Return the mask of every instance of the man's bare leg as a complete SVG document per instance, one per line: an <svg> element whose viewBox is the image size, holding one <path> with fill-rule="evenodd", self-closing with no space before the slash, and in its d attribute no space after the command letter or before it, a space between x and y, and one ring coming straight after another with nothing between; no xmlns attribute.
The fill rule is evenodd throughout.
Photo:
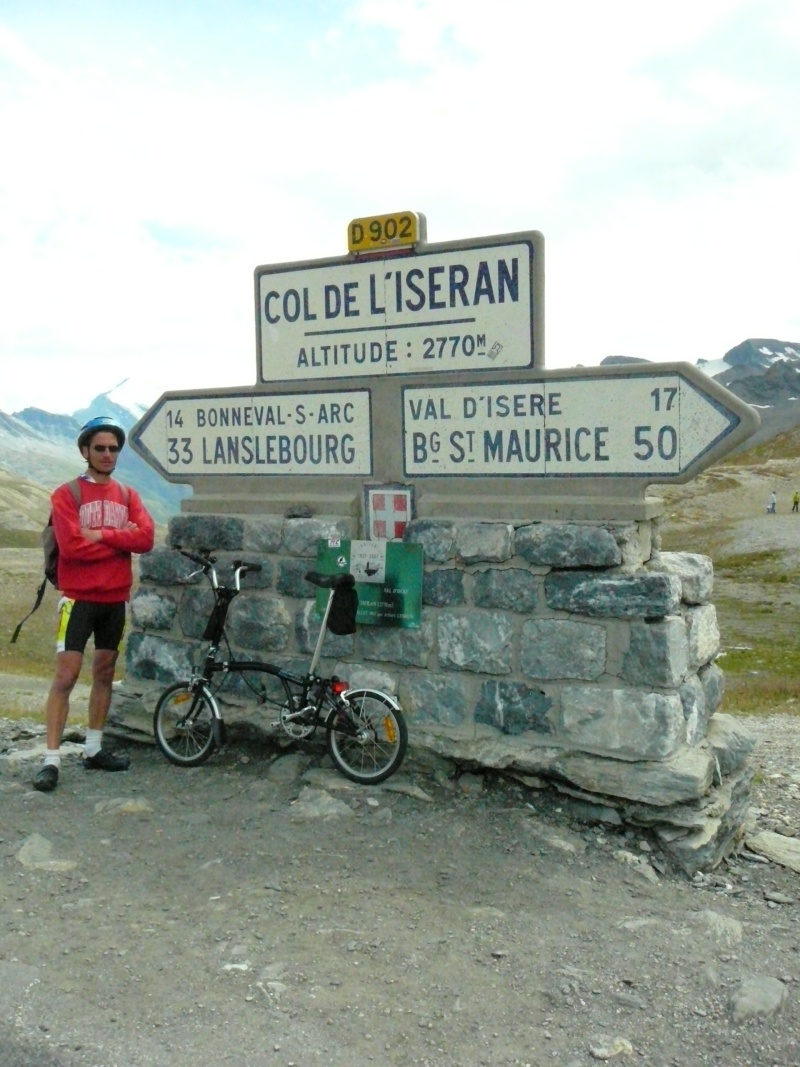
<svg viewBox="0 0 800 1067"><path fill-rule="evenodd" d="M80 674L83 658L82 653L71 651L56 653L56 672L49 691L45 709L46 721L46 750L44 767L39 771L34 779L34 785L38 790L48 792L56 787L60 765L60 746L69 711L70 695Z"/></svg>
<svg viewBox="0 0 800 1067"><path fill-rule="evenodd" d="M84 752L84 767L91 769L99 769L113 771L128 769L129 764L128 756L117 756L102 749L102 735L110 706L115 669L118 653L111 650L95 650L92 668L92 685L89 701L88 727Z"/></svg>

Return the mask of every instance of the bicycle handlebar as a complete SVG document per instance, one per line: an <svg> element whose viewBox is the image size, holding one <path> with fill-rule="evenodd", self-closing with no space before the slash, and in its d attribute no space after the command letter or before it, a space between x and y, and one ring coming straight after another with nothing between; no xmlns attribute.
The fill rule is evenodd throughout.
<svg viewBox="0 0 800 1067"><path fill-rule="evenodd" d="M210 554L208 549L201 549L199 553L186 549L176 544L175 549L200 567L202 572L206 574L215 590L220 588L217 577L216 569L217 557ZM251 573L259 573L263 569L260 563L235 560L231 562L235 578L234 588L238 592L240 588L240 582L241 576Z"/></svg>
<svg viewBox="0 0 800 1067"><path fill-rule="evenodd" d="M211 569L216 562L216 557L208 554L210 550L200 550L206 554L202 555L184 548L180 545L174 545L175 549L187 558L201 566L205 570Z"/></svg>

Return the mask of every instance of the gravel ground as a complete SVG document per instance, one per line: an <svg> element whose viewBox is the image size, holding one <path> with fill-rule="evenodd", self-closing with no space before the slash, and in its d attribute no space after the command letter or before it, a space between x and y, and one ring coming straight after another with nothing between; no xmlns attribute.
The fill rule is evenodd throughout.
<svg viewBox="0 0 800 1067"><path fill-rule="evenodd" d="M800 1060L800 875L746 850L708 875L690 880L667 869L648 838L579 821L567 797L489 776L452 776L413 753L393 781L368 789L347 783L314 752L269 752L235 743L195 771L173 768L152 747L131 745L132 769L122 775L85 772L71 755L56 793L41 795L28 786L39 759L40 727L0 720L0 898L0 1066L192 1067L198 1059L234 1067L523 1065L577 1067L608 1061L666 1067L796 1065ZM794 835L800 827L800 718L778 716L747 722L759 737L752 828Z"/></svg>

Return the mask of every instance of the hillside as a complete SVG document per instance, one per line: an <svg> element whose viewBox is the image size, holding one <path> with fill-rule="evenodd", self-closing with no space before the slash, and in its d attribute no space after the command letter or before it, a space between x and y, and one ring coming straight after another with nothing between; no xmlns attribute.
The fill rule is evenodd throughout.
<svg viewBox="0 0 800 1067"><path fill-rule="evenodd" d="M800 651L797 645L797 623L800 595L796 579L800 562L800 513L792 513L792 494L800 489L800 427L724 460L686 485L657 489L667 505L662 531L664 549L700 552L713 558L715 573L714 601L718 614L724 652L719 664L726 673L726 709L800 711ZM778 496L777 514L766 514L766 504L772 489Z"/></svg>
<svg viewBox="0 0 800 1067"><path fill-rule="evenodd" d="M30 543L31 534L38 538L38 534L49 513L49 490L43 487L20 479L0 468L0 545L7 545L13 541L20 544Z"/></svg>

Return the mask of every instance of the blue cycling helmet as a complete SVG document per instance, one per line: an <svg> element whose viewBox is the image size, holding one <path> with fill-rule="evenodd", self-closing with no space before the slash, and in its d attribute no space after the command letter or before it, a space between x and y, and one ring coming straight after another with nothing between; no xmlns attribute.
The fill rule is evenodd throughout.
<svg viewBox="0 0 800 1067"><path fill-rule="evenodd" d="M126 439L125 431L115 420L108 416L98 416L90 420L82 427L77 441L79 450L88 445L94 435L100 432L109 432L116 436L120 449L124 446Z"/></svg>

